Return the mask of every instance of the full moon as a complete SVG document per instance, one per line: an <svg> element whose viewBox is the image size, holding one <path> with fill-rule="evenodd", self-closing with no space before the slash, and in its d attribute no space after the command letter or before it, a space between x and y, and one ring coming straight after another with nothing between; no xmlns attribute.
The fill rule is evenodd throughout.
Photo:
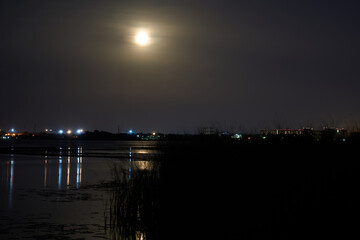
<svg viewBox="0 0 360 240"><path fill-rule="evenodd" d="M140 32L139 32L136 34L135 41L138 45L143 46L147 45L149 42L149 37L147 33L143 31L142 31Z"/></svg>

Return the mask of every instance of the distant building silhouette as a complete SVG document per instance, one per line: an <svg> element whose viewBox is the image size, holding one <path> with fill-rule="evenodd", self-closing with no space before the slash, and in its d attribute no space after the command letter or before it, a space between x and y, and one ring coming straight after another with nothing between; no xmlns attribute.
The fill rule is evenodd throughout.
<svg viewBox="0 0 360 240"><path fill-rule="evenodd" d="M216 133L215 129L212 127L202 127L200 133L203 135L215 135Z"/></svg>

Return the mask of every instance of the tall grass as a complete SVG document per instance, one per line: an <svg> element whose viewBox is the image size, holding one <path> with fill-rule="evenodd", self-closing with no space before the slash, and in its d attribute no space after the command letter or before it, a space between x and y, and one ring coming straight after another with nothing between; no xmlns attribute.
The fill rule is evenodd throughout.
<svg viewBox="0 0 360 240"><path fill-rule="evenodd" d="M135 164L133 164L130 179L129 176L129 169L118 163L113 165L112 170L114 182L109 205L110 209L109 213L110 231L110 235L111 239L126 239L131 240L150 239L157 239L159 230L158 228L159 214L159 180L158 166L157 162L152 162L140 168Z"/></svg>
<svg viewBox="0 0 360 240"><path fill-rule="evenodd" d="M351 233L357 233L356 227L359 221L354 221L350 218L359 214L360 210L356 194L360 180L359 166L348 161L358 154L358 148L351 148L340 145L286 144L281 143L261 144L260 143L235 145L231 143L211 141L168 144L160 160L161 165L155 161L155 167L134 169L131 178L128 177L128 169L119 165L113 166L114 182L114 190L112 194L110 207L111 211L110 221L113 239L303 239L310 236L322 237L336 235L340 238Z"/></svg>

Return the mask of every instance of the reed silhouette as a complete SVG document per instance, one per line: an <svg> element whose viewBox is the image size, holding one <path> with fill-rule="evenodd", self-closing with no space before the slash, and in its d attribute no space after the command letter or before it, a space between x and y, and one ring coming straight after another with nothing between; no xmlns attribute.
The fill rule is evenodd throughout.
<svg viewBox="0 0 360 240"><path fill-rule="evenodd" d="M111 203L112 211L111 223L114 230L115 239L284 239L301 239L311 236L322 238L331 236L346 237L356 232L356 225L359 221L354 218L360 211L357 201L357 187L360 181L359 166L351 160L357 152L357 145L325 144L290 142L261 143L257 142L240 144L216 139L189 141L169 142L162 146L163 154L157 158L157 170L138 171L130 180L124 178L125 174L119 170L115 170L116 179L113 198Z"/></svg>
<svg viewBox="0 0 360 240"><path fill-rule="evenodd" d="M128 239L132 240L139 239L158 239L159 203L159 183L158 168L155 166L157 162L152 162L147 166L139 168L136 164L133 164L131 173L129 173L129 167L122 164L114 164L112 168L113 175L112 190L109 207L109 215L110 233L111 239Z"/></svg>

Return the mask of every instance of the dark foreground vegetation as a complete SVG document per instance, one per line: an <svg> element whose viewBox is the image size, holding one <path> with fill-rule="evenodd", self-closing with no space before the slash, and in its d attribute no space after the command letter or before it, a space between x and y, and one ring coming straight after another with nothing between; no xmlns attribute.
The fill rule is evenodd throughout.
<svg viewBox="0 0 360 240"><path fill-rule="evenodd" d="M233 141L225 141L217 139L202 139L202 141L173 141L162 146L164 153L160 158L154 159L156 167L135 171L131 179L125 179L120 169L114 166L115 179L114 191L110 206L110 223L114 239L305 239L310 238L325 239L330 238L347 239L354 235L358 237L360 203L358 194L360 181L359 166L357 162L359 158L358 144L299 142L287 142L275 141L270 143L250 142L238 144Z"/></svg>

